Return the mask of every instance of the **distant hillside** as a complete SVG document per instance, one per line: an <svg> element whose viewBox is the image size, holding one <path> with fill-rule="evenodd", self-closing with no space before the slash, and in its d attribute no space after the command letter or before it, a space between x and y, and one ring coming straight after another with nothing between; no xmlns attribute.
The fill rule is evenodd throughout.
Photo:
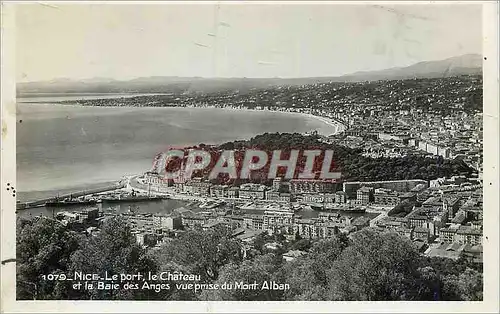
<svg viewBox="0 0 500 314"><path fill-rule="evenodd" d="M340 77L347 81L387 80L417 78L427 78L448 77L462 75L478 75L482 74L482 56L475 54L469 54L437 61L426 61L417 63L407 67L392 68L378 71L362 72L358 72L351 74Z"/></svg>
<svg viewBox="0 0 500 314"><path fill-rule="evenodd" d="M225 90L238 90L243 91L254 88L263 88L281 85L300 85L334 81L339 82L345 82L418 78L429 78L476 74L482 74L482 56L473 54L469 54L443 60L419 62L411 66L387 69L379 71L359 72L338 77L316 77L287 79L277 78L212 78L190 77L170 77L166 76L146 77L125 81L116 80L105 78L98 78L75 81L70 79L57 79L49 81L17 83L17 95L24 96L35 93L172 93L195 92L211 92Z"/></svg>

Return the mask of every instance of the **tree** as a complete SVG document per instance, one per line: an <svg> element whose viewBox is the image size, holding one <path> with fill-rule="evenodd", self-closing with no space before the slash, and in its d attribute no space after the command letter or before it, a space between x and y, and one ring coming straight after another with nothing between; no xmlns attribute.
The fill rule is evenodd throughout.
<svg viewBox="0 0 500 314"><path fill-rule="evenodd" d="M231 237L231 230L223 227L205 231L201 230L191 230L186 232L163 247L158 253L158 258L161 263L172 262L184 266L190 273L201 275L202 281L211 282L218 279L220 267L231 262L238 264L243 260L243 255L240 243L235 239Z"/></svg>
<svg viewBox="0 0 500 314"><path fill-rule="evenodd" d="M333 263L341 253L348 246L348 240L345 235L340 234L332 238L323 239L313 243L307 255L296 259L290 262L285 263L277 273L277 277L290 284L290 290L285 291L284 298L288 300L327 300L327 296L325 292L328 288L328 280L327 275Z"/></svg>
<svg viewBox="0 0 500 314"><path fill-rule="evenodd" d="M268 231L260 233L256 236L253 242L253 248L260 252L261 253L263 252L263 248L267 241L269 241L271 238L267 232Z"/></svg>
<svg viewBox="0 0 500 314"><path fill-rule="evenodd" d="M310 240L308 239L301 239L292 244L291 249L294 250L308 251L311 248L312 244Z"/></svg>
<svg viewBox="0 0 500 314"><path fill-rule="evenodd" d="M468 301L483 301L483 275L479 272L468 267L464 272L458 275L450 274L442 277L441 284L442 296L443 300Z"/></svg>
<svg viewBox="0 0 500 314"><path fill-rule="evenodd" d="M264 282L277 281L275 274L277 268L275 263L273 254L257 256L254 260L245 260L242 264L230 263L222 267L219 278L215 283L220 287L224 284L231 285L232 289L221 289L204 291L201 296L201 300L237 301L276 301L282 299L283 291L277 290L262 289ZM251 289L241 289L240 287L247 284L254 285Z"/></svg>
<svg viewBox="0 0 500 314"><path fill-rule="evenodd" d="M348 239L344 234L340 234L332 238L323 239L313 244L310 253L309 260L312 266L314 277L316 282L323 286L327 285L327 273L333 264L333 263L339 256L348 245Z"/></svg>
<svg viewBox="0 0 500 314"><path fill-rule="evenodd" d="M57 274L67 272L70 266L70 257L72 253L76 251L79 246L80 236L75 232L70 230L68 227L53 219L38 217L32 220L17 219L17 226L16 248L17 262L17 298L20 299L62 299L71 297L72 289L63 290L56 288L62 284L56 281L43 279L41 275Z"/></svg>
<svg viewBox="0 0 500 314"><path fill-rule="evenodd" d="M417 284L419 277L419 255L410 240L401 237L394 233L382 233L369 229L365 229L352 235L352 242L333 263L328 275L329 286L328 299L333 300L365 300L369 301L382 300L414 300L419 298Z"/></svg>
<svg viewBox="0 0 500 314"><path fill-rule="evenodd" d="M416 294L420 300L436 300L434 301L442 300L441 285L441 281L439 276L433 268L428 266L417 269L419 273L419 278L416 284L417 290Z"/></svg>
<svg viewBox="0 0 500 314"><path fill-rule="evenodd" d="M284 264L277 274L277 278L279 278L290 285L290 290L285 291L284 296L284 300L299 301L326 300L325 291L327 287L322 282L317 280L317 273L309 258L302 258L300 257Z"/></svg>
<svg viewBox="0 0 500 314"><path fill-rule="evenodd" d="M483 274L476 271L468 267L465 272L459 275L459 284L461 300L466 301L483 301Z"/></svg>
<svg viewBox="0 0 500 314"><path fill-rule="evenodd" d="M143 273L144 274L150 272L155 273L158 271L158 267L154 260L146 254L145 250L137 244L135 238L131 232L131 228L123 218L117 217L108 220L103 223L100 233L96 236L91 236L83 242L82 247L71 256L71 272L81 272L89 274L98 274L102 276L106 273L110 276L114 275ZM101 290L94 289L90 290L82 290L80 294L79 298L85 299L89 298L93 299L110 300L115 299L119 300L128 299L136 300L147 299L154 299L157 295L155 291L141 289L135 290L127 290L123 289L115 290ZM128 281L127 282L141 284L140 280Z"/></svg>

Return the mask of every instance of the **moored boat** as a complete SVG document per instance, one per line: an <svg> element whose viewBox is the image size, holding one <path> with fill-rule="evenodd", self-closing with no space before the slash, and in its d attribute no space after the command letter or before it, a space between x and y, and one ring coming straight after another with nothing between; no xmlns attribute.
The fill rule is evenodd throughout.
<svg viewBox="0 0 500 314"><path fill-rule="evenodd" d="M99 202L95 199L81 200L83 199L62 199L64 200L59 200L49 201L45 203L46 208L47 207L58 207L73 206L77 206L94 205L98 203Z"/></svg>
<svg viewBox="0 0 500 314"><path fill-rule="evenodd" d="M132 202L153 201L160 201L162 198L159 196L136 195L135 195L113 195L109 196L105 196L101 198L103 202L109 203L126 202Z"/></svg>

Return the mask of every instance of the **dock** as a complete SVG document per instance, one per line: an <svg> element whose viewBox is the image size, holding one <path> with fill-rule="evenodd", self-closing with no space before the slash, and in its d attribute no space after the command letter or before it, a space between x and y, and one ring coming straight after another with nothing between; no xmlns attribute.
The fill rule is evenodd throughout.
<svg viewBox="0 0 500 314"><path fill-rule="evenodd" d="M126 183L120 182L113 185L100 188L84 190L85 191L76 191L72 193L65 194L46 198L31 201L16 203L16 209L26 209L45 206L45 203L58 199L62 199L71 197L75 198L87 195L95 194L115 190L120 189L126 187Z"/></svg>

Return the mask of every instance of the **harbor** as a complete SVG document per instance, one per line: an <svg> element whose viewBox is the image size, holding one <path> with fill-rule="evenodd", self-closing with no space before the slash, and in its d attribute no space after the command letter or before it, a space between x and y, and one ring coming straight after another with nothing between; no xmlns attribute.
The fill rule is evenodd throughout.
<svg viewBox="0 0 500 314"><path fill-rule="evenodd" d="M355 218L360 217L367 217L372 218L381 214L365 206L354 206L350 204L331 204L308 202L293 202L273 201L262 199L255 199L251 200L238 198L205 196L180 193L172 189L165 189L160 192L156 189L147 184L140 184L137 176L131 176L110 186L98 189L92 189L41 199L18 203L18 215L24 217L43 215L44 216L55 216L59 213L77 213L96 208L102 213L131 216L144 215L170 215L179 212L189 211L196 216L217 218L242 216L264 216L266 212L285 212L292 213L301 219L315 219L324 213L334 213L339 216Z"/></svg>
<svg viewBox="0 0 500 314"><path fill-rule="evenodd" d="M49 197L26 201L17 201L16 210L28 210L41 207L57 208L80 207L86 207L103 203L143 202L158 201L167 198L167 196L151 195L151 193L145 193L137 192L133 189L130 191L126 189L127 185L126 180L121 180L112 185L95 189L90 189L64 194L59 194Z"/></svg>
<svg viewBox="0 0 500 314"><path fill-rule="evenodd" d="M82 200L81 197L84 197L90 195L121 189L126 186L124 181L119 181L112 185L96 189L91 189L79 191L61 195L55 195L51 197L42 198L34 200L24 201L25 202L18 201L16 205L16 209L20 210L46 206L47 203L56 205L64 200L73 200L77 199ZM80 201L80 203L75 205L81 205L85 202Z"/></svg>

